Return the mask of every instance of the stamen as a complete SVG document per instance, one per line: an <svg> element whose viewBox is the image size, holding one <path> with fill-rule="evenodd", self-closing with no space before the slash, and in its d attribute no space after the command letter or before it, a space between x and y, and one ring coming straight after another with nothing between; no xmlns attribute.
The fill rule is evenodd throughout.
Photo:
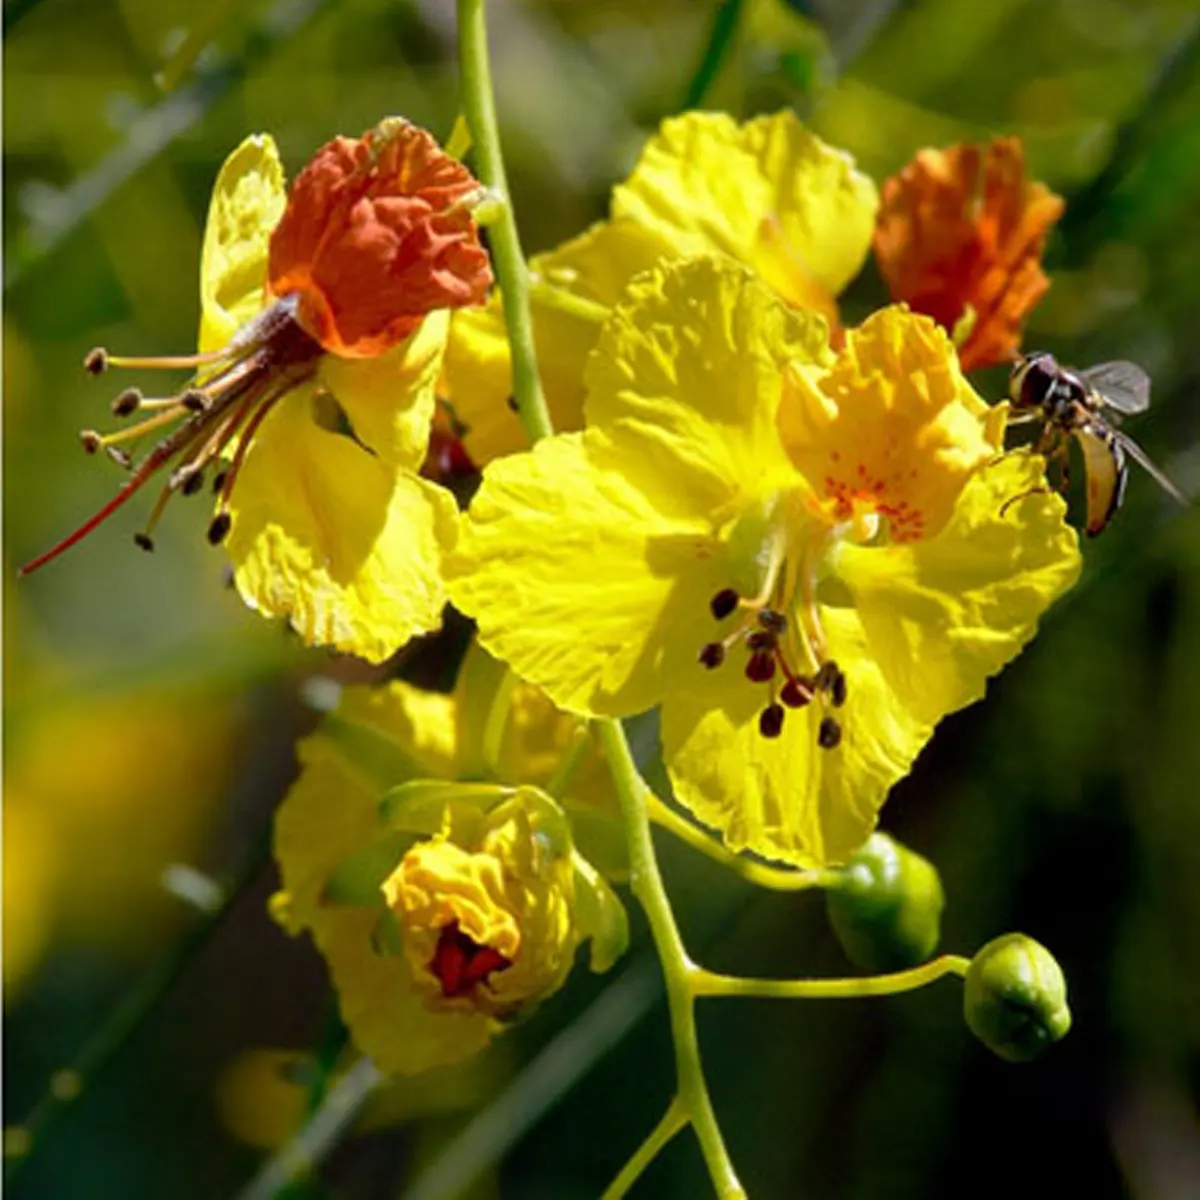
<svg viewBox="0 0 1200 1200"><path fill-rule="evenodd" d="M815 693L810 683L798 677L792 677L786 681L780 691L780 699L785 706L792 708L801 708L810 703Z"/></svg>
<svg viewBox="0 0 1200 1200"><path fill-rule="evenodd" d="M126 417L139 409L144 404L144 396L140 389L131 386L118 394L111 403L111 413L117 417Z"/></svg>
<svg viewBox="0 0 1200 1200"><path fill-rule="evenodd" d="M99 432L90 429L80 430L79 436L80 442L85 452L89 454L94 454L105 444L102 436Z"/></svg>
<svg viewBox="0 0 1200 1200"><path fill-rule="evenodd" d="M117 447L109 446L105 446L105 451L109 458L115 462L125 470L133 470L133 462L131 457L126 450Z"/></svg>
<svg viewBox="0 0 1200 1200"><path fill-rule="evenodd" d="M722 620L733 613L738 606L739 598L737 592L732 588L725 588L715 594L710 601L710 609L714 618L718 620Z"/></svg>
<svg viewBox="0 0 1200 1200"><path fill-rule="evenodd" d="M772 703L762 710L759 719L759 729L762 736L768 738L775 738L780 736L785 716L785 709L780 703Z"/></svg>
<svg viewBox="0 0 1200 1200"><path fill-rule="evenodd" d="M786 616L777 610L764 607L758 612L758 620L761 627L769 633L778 636L786 632L788 624Z"/></svg>
<svg viewBox="0 0 1200 1200"><path fill-rule="evenodd" d="M818 732L818 743L821 748L831 750L837 747L842 739L842 729L837 720L830 716L824 716L821 721Z"/></svg>
<svg viewBox="0 0 1200 1200"><path fill-rule="evenodd" d="M99 375L107 369L108 363L107 352L101 347L97 347L90 350L83 360L84 369L90 374Z"/></svg>
<svg viewBox="0 0 1200 1200"><path fill-rule="evenodd" d="M133 535L133 539L136 545L144 551L149 552L153 552L155 548L152 538L146 533L140 532Z"/></svg>
<svg viewBox="0 0 1200 1200"><path fill-rule="evenodd" d="M752 653L747 663L745 670L745 677L753 682L762 683L771 680L775 674L776 665L773 653L764 650Z"/></svg>
<svg viewBox="0 0 1200 1200"><path fill-rule="evenodd" d="M219 545L229 533L232 523L232 518L228 510L222 510L215 515L210 523L207 532L208 541L213 545Z"/></svg>
<svg viewBox="0 0 1200 1200"><path fill-rule="evenodd" d="M112 355L103 348L94 349L85 359L84 367L96 375L109 367L118 367L138 369L171 369L194 368L226 361L229 355L229 346L215 351L191 355L169 356L122 356ZM93 365L94 360L103 364L98 367Z"/></svg>
<svg viewBox="0 0 1200 1200"><path fill-rule="evenodd" d="M723 662L725 657L725 649L721 642L712 642L702 648L699 655L699 662L708 669L713 669L720 666Z"/></svg>

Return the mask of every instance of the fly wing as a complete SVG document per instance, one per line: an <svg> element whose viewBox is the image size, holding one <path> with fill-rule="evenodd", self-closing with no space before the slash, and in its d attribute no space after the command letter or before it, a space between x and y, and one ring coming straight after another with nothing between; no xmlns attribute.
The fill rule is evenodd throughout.
<svg viewBox="0 0 1200 1200"><path fill-rule="evenodd" d="M1100 431L1089 425L1081 425L1073 431L1084 457L1086 476L1087 515L1086 531L1089 536L1095 536L1102 532L1123 501L1127 470L1121 443L1116 440L1111 430Z"/></svg>
<svg viewBox="0 0 1200 1200"><path fill-rule="evenodd" d="M1190 506L1191 501L1149 458L1137 443L1127 435L1117 430L1111 430L1111 434L1119 445L1125 451L1157 482L1162 489L1182 506Z"/></svg>
<svg viewBox="0 0 1200 1200"><path fill-rule="evenodd" d="M1146 410L1149 405L1151 381L1147 373L1138 365L1129 361L1119 360L1099 364L1078 372L1079 378L1100 395L1108 407L1125 414L1135 414Z"/></svg>

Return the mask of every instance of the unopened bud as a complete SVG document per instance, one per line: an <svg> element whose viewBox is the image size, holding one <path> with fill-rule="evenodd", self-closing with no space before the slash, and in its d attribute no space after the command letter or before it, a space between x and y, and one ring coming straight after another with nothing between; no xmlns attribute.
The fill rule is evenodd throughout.
<svg viewBox="0 0 1200 1200"><path fill-rule="evenodd" d="M874 834L838 874L840 881L826 892L828 918L849 959L865 970L882 972L908 968L927 961L936 949L940 934L940 918L945 898L936 868L927 860L880 831Z"/></svg>
<svg viewBox="0 0 1200 1200"><path fill-rule="evenodd" d="M1064 976L1055 959L1043 945L1022 934L1006 934L988 943L973 957L964 982L964 1015L969 1028L993 1052L1012 1063L1030 1061L1067 1033L1071 1023Z"/></svg>

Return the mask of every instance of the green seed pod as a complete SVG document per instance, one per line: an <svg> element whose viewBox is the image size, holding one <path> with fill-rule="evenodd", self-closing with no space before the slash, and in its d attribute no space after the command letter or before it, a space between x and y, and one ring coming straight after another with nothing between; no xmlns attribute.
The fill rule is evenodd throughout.
<svg viewBox="0 0 1200 1200"><path fill-rule="evenodd" d="M970 1030L996 1054L1011 1062L1030 1061L1068 1032L1071 1022L1063 973L1051 953L1039 943L1023 934L1008 934L994 939L976 953L967 972L964 990L964 1015Z"/></svg>
<svg viewBox="0 0 1200 1200"><path fill-rule="evenodd" d="M849 959L865 970L881 972L908 968L928 960L938 944L944 897L938 873L930 862L883 833L876 832L837 874L839 880L827 889L826 902L830 922Z"/></svg>

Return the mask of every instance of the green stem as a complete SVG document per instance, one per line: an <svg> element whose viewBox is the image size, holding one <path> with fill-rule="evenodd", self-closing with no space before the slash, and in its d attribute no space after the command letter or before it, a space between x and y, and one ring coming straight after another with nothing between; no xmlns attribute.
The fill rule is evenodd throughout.
<svg viewBox="0 0 1200 1200"><path fill-rule="evenodd" d="M898 994L924 986L946 975L965 977L970 965L970 959L954 955L944 955L916 968L887 975L837 979L772 980L744 978L715 974L702 969L695 970L692 981L695 994L702 996L757 997L789 999L850 998Z"/></svg>
<svg viewBox="0 0 1200 1200"><path fill-rule="evenodd" d="M662 879L652 841L647 805L648 791L633 760L623 729L614 719L597 722L600 740L604 749L616 789L628 838L631 887L647 916L664 975L670 1014L677 1069L677 1104L681 1113L694 1127L717 1195L724 1200L746 1197L723 1142L702 1070L696 1029L694 979L699 972L686 953Z"/></svg>
<svg viewBox="0 0 1200 1200"><path fill-rule="evenodd" d="M505 322L511 351L514 397L519 415L532 442L554 433L537 371L536 354L529 304L529 278L509 195L497 123L488 51L484 0L457 0L458 46L462 86L462 103L474 143L480 181L505 199L504 211L489 228L496 272L504 303Z"/></svg>
<svg viewBox="0 0 1200 1200"><path fill-rule="evenodd" d="M733 42L740 16L743 0L724 0L714 17L709 37L698 66L689 84L682 106L684 110L698 108L702 104L722 65Z"/></svg>
<svg viewBox="0 0 1200 1200"><path fill-rule="evenodd" d="M620 1173L604 1192L601 1200L622 1200L630 1188L676 1133L687 1125L688 1119L677 1098L672 1101L664 1115L640 1147L625 1165Z"/></svg>
<svg viewBox="0 0 1200 1200"><path fill-rule="evenodd" d="M140 1026L156 1011L264 867L270 852L270 830L263 833L245 861L221 890L221 901L202 914L179 942L155 961L84 1046L73 1063L53 1073L45 1094L22 1123L4 1130L4 1183L10 1186L60 1121L82 1096L91 1092Z"/></svg>
<svg viewBox="0 0 1200 1200"><path fill-rule="evenodd" d="M654 794L648 792L646 804L650 820L694 849L726 867L747 881L762 887L780 891L800 891L818 887L833 887L841 879L841 873L836 870L792 870L770 866L744 858L728 850L714 839L671 808Z"/></svg>

